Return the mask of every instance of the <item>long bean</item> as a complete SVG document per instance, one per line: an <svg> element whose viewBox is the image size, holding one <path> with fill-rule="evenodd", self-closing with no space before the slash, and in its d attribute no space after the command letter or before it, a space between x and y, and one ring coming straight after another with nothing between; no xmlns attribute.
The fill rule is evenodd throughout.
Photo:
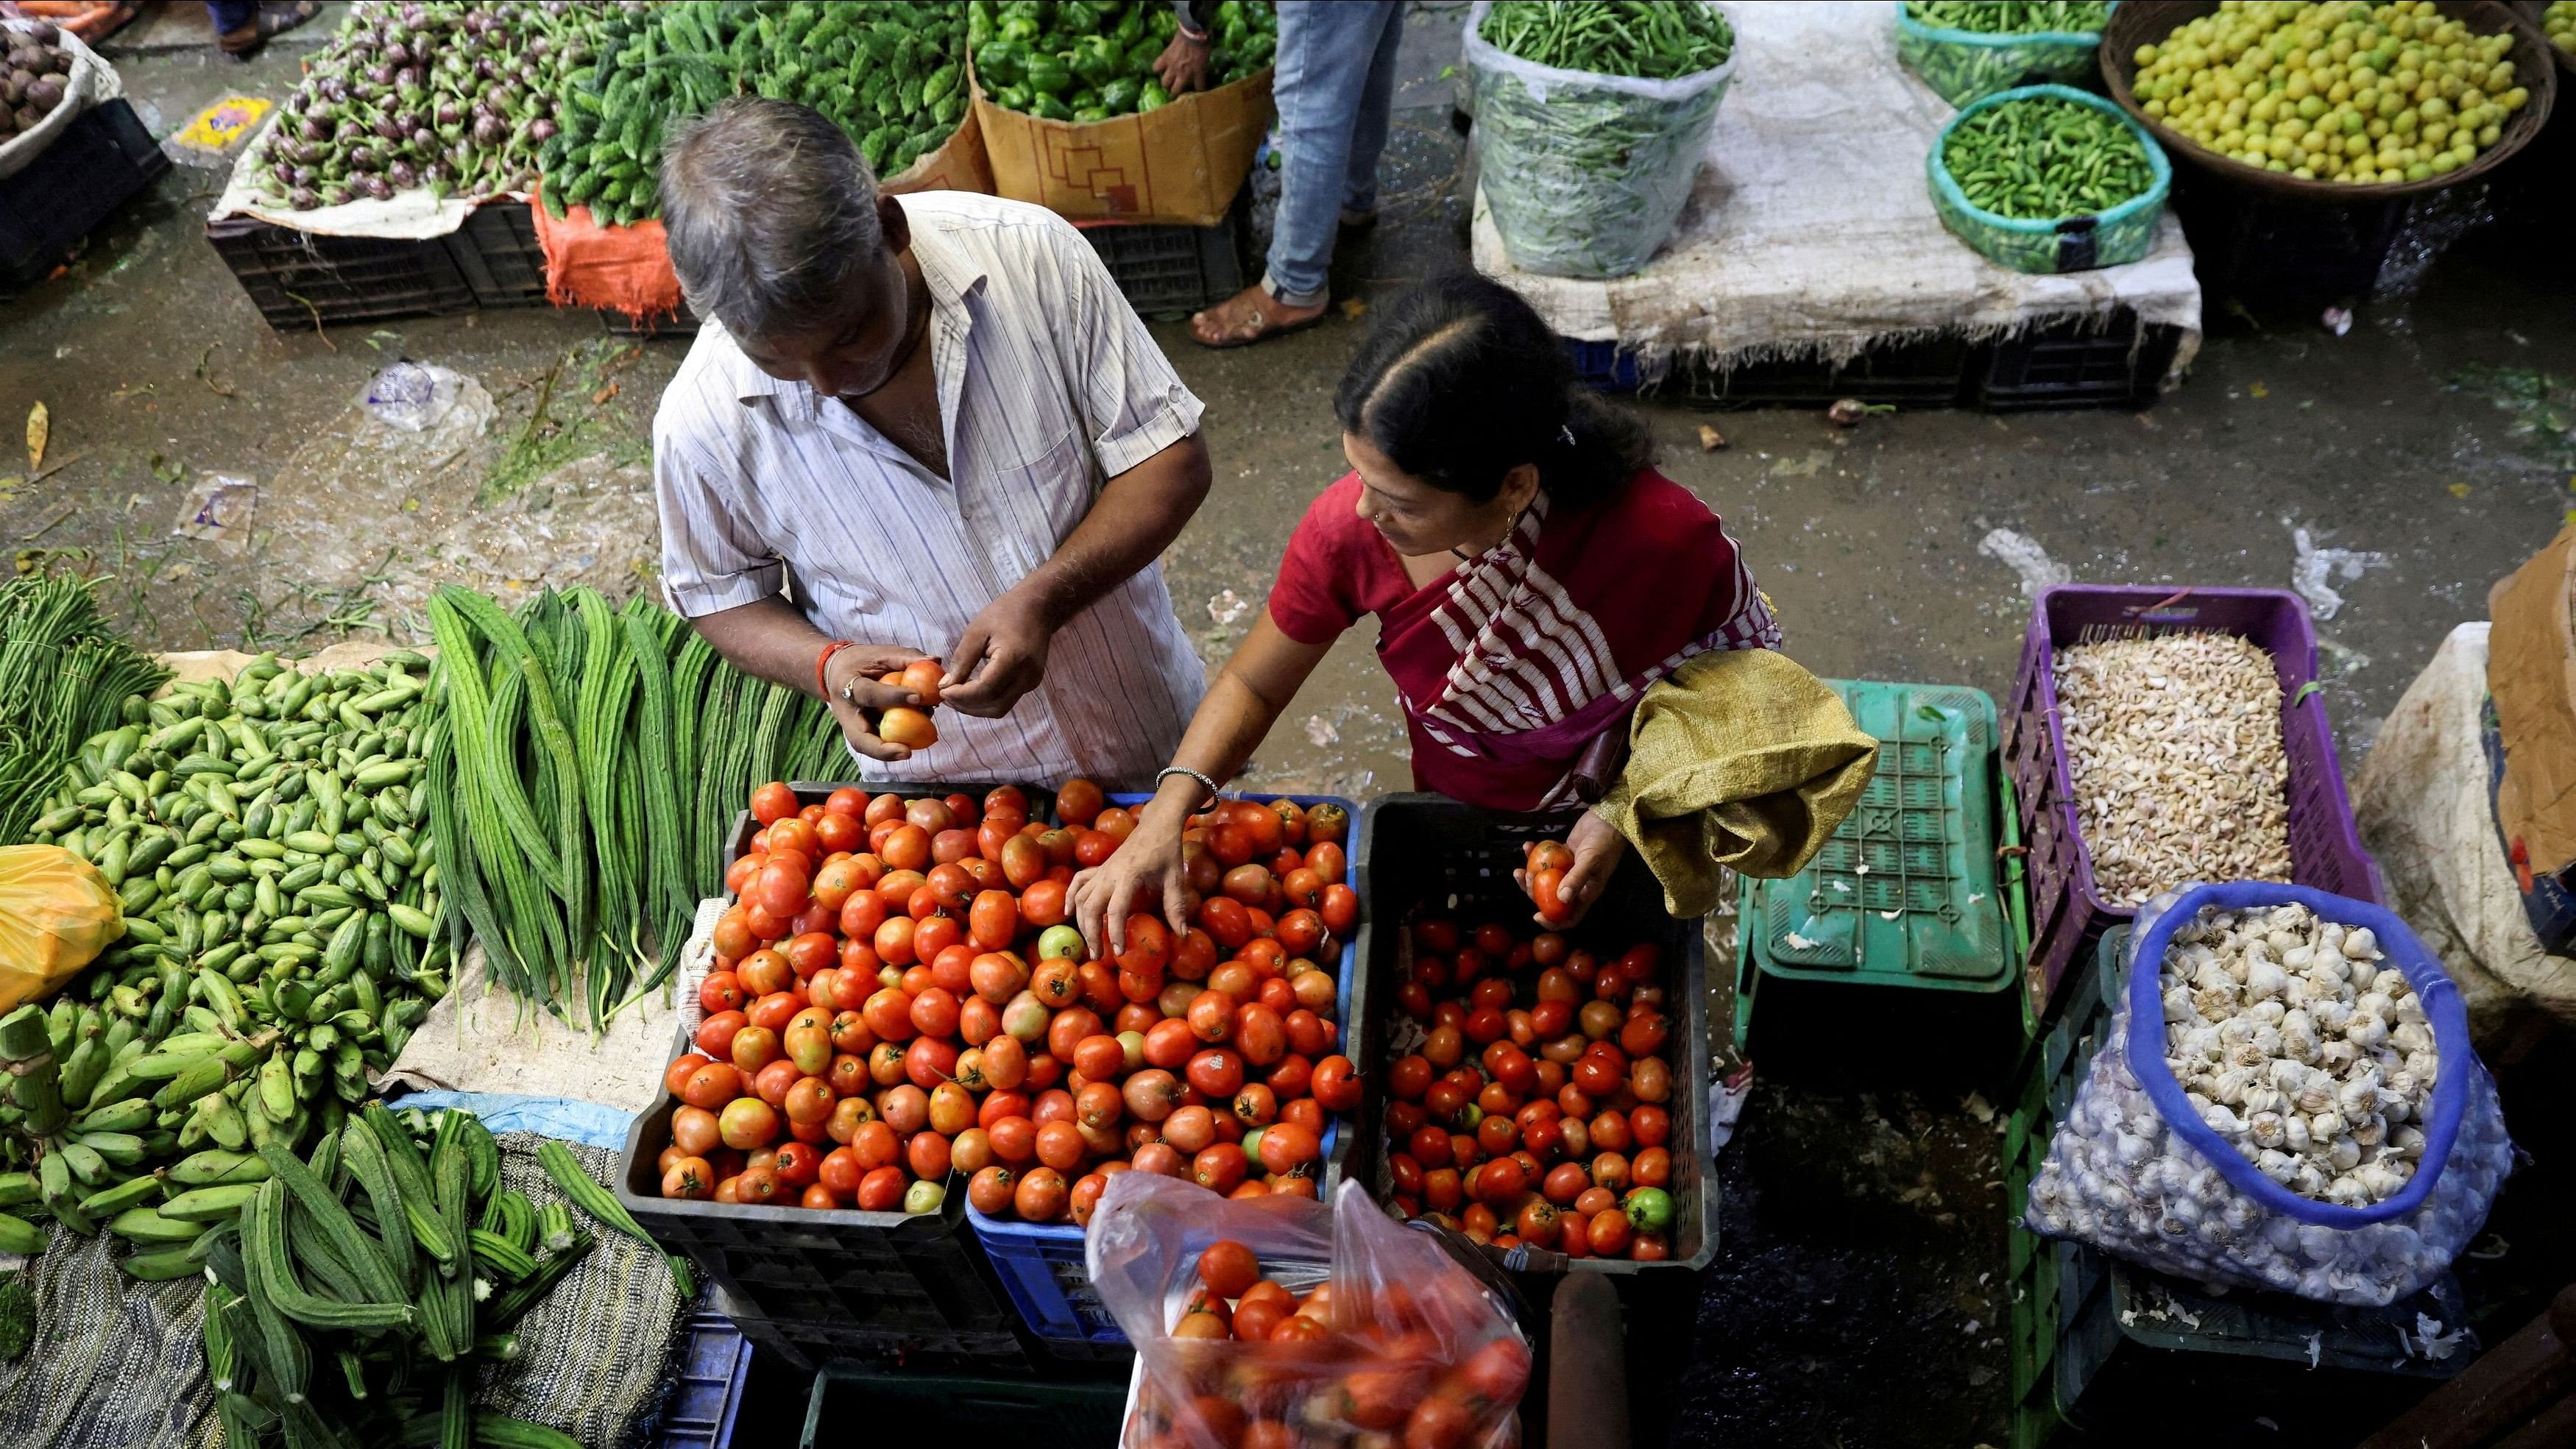
<svg viewBox="0 0 2576 1449"><path fill-rule="evenodd" d="M1941 159L1969 202L1978 209L2015 220L2050 221L2105 212L2149 190L2154 177L2146 152L2127 123L2101 110L2053 96L2036 96L1994 104L1960 121L1950 132Z"/></svg>

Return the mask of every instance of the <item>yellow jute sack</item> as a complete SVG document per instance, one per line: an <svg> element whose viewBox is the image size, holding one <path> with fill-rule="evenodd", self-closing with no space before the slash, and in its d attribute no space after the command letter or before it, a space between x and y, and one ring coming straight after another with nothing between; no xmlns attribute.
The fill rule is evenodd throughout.
<svg viewBox="0 0 2576 1449"><path fill-rule="evenodd" d="M0 1014L49 995L125 933L117 895L98 868L59 846L32 845L0 848Z"/></svg>

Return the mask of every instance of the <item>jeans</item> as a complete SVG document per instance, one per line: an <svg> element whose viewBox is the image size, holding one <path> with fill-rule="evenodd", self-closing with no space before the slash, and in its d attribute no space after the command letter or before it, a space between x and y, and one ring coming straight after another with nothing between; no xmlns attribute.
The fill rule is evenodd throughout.
<svg viewBox="0 0 2576 1449"><path fill-rule="evenodd" d="M251 24L257 18L258 10L257 0L208 0L207 7L210 13L215 31L218 36L231 33Z"/></svg>
<svg viewBox="0 0 2576 1449"><path fill-rule="evenodd" d="M1403 0L1283 0L1278 9L1278 38L1274 84L1284 156L1280 197L1263 285L1279 301L1298 306L1316 305L1328 298L1328 272L1341 212L1369 212L1376 206L1378 162L1389 132L1404 9Z"/></svg>

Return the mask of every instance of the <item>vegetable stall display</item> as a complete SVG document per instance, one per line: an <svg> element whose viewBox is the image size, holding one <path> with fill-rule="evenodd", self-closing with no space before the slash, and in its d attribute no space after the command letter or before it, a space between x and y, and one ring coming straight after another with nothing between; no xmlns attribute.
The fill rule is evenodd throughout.
<svg viewBox="0 0 2576 1449"><path fill-rule="evenodd" d="M2459 170L2502 141L2504 125L2530 100L2511 59L2512 33L2482 34L2423 0L2368 6L2341 3L2249 6L2192 19L2137 50L2130 89L2142 111L2202 150L2271 172L2352 186L2418 182Z"/></svg>
<svg viewBox="0 0 2576 1449"><path fill-rule="evenodd" d="M568 204L583 204L607 224L622 225L659 215L657 164L667 129L733 95L754 94L813 106L848 132L881 177L895 175L947 142L967 112L964 11L958 4L898 0L858 7L818 3L750 5L686 1L620 10L604 24L597 63L570 83L562 133L541 151L545 204L559 218Z"/></svg>
<svg viewBox="0 0 2576 1449"><path fill-rule="evenodd" d="M2093 71L2101 34L2114 7L2105 0L1907 0L1896 10L1895 45L1901 62L1953 106L1962 106L2007 89L2039 83L2080 84Z"/></svg>
<svg viewBox="0 0 2576 1449"><path fill-rule="evenodd" d="M1152 66L1177 33L1176 15L1163 0L968 0L967 36L977 81L995 106L1049 120L1082 123L1155 110L1173 99ZM1211 13L1210 87L1232 83L1269 66L1276 48L1276 8L1265 0L1222 0Z"/></svg>
<svg viewBox="0 0 2576 1449"><path fill-rule="evenodd" d="M362 1096L446 988L437 851L412 788L436 727L422 657L397 650L369 667L307 673L265 654L231 678L174 685L161 699L126 696L123 725L88 739L32 833L93 863L119 895L125 933L49 1003L14 1014L0 1051L22 1062L50 1055L51 1102L19 1100L0 1137L12 1173L0 1178L0 1202L34 1202L76 1231L127 1230L171 1189L221 1182L262 1144L296 1148Z"/></svg>
<svg viewBox="0 0 2576 1449"><path fill-rule="evenodd" d="M1412 921L1410 968L1399 989L1385 1075L1386 1188L1396 1212L1460 1231L1477 1242L1651 1262L1670 1258L1675 1217L1673 1121L1674 1068L1660 952L1646 943L1605 959L1557 934L1490 920L1470 928L1436 911ZM1541 915L1559 921L1567 914L1555 894L1573 855L1562 841L1531 844L1525 865Z"/></svg>
<svg viewBox="0 0 2576 1449"><path fill-rule="evenodd" d="M1184 852L1205 894L1192 927L1176 937L1159 915L1132 915L1124 953L1092 960L1067 918L1066 883L1076 867L1105 861L1135 821L1080 779L1056 792L1056 827L1032 819L1026 792L1000 785L982 797L870 794L850 786L810 804L774 781L751 796L759 834L727 874L740 899L714 927L715 968L701 984L702 1025L667 1074L677 1106L660 1166L663 1196L821 1209L938 1212L952 1180L987 1217L1084 1224L1110 1173L1132 1167L1234 1194L1317 1192L1328 1115L1358 1104L1357 1070L1340 1049L1336 974L1322 965L1356 926L1358 899L1342 881L1347 814L1338 807L1228 801L1193 825Z"/></svg>
<svg viewBox="0 0 2576 1449"><path fill-rule="evenodd" d="M313 60L264 141L253 173L265 206L301 210L392 196L418 187L440 196L486 197L533 189L539 152L563 127L569 78L592 61L593 35L608 9L600 4L546 5L527 0L494 4L415 3L354 8L328 46Z"/></svg>
<svg viewBox="0 0 2576 1449"><path fill-rule="evenodd" d="M1715 4L1649 4L1610 0L1552 5L1538 0L1480 0L1471 10L1464 47L1484 164L1481 188L1514 265L1548 275L1613 278L1638 271L1663 243L1682 211L1734 69L1736 29Z"/></svg>

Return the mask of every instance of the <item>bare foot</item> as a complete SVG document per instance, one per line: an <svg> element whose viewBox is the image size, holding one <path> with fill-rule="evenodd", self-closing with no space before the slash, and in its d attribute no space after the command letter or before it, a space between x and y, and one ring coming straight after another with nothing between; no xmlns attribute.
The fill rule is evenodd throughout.
<svg viewBox="0 0 2576 1449"><path fill-rule="evenodd" d="M1309 306L1292 306L1273 297L1257 283L1225 301L1193 316L1189 324L1194 341L1214 349L1239 347L1315 325L1327 311L1327 304L1321 300Z"/></svg>

